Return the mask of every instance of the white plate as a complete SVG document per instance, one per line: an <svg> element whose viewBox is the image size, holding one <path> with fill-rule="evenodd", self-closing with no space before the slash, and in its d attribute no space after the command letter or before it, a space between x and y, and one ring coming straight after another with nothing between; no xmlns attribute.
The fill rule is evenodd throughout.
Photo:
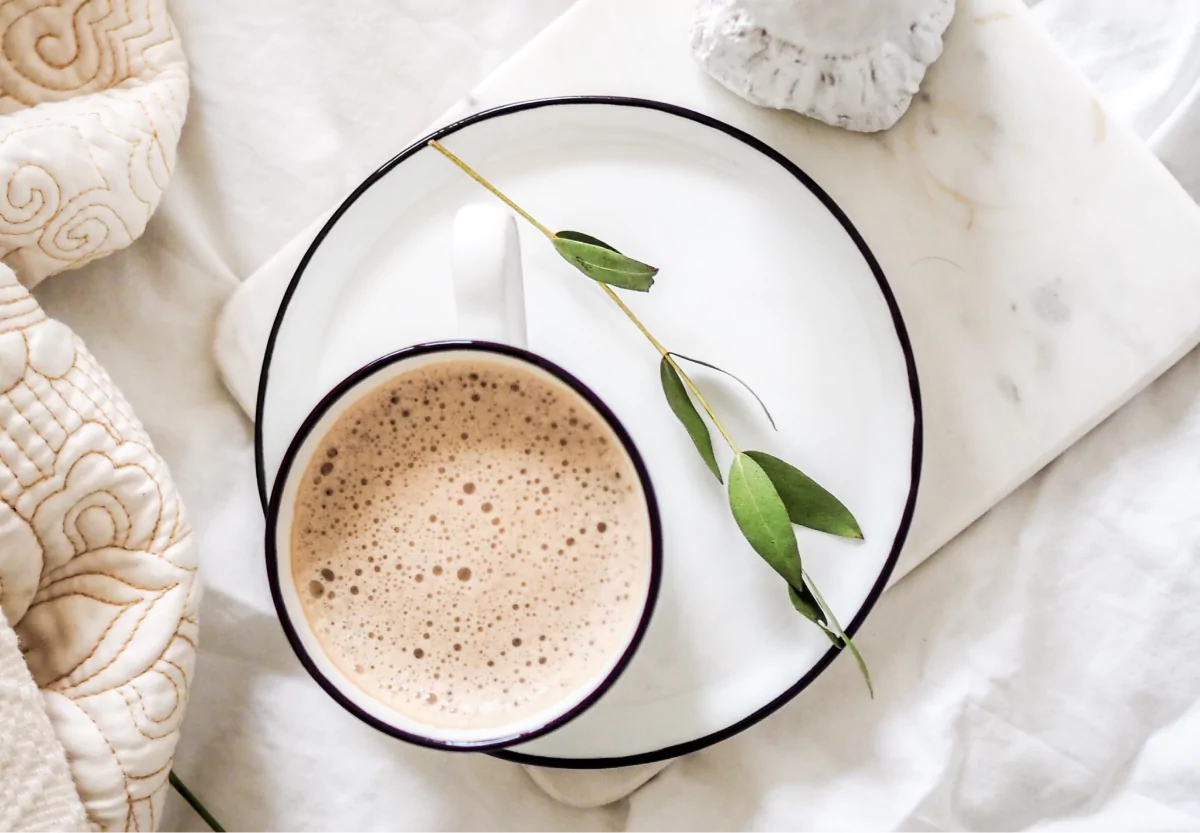
<svg viewBox="0 0 1200 833"><path fill-rule="evenodd" d="M763 449L796 464L840 497L857 516L867 540L857 543L799 529L804 564L851 634L882 591L908 531L920 470L921 418L915 366L899 312L880 268L844 214L806 175L776 152L731 126L675 106L642 100L588 97L513 104L473 116L433 134L551 228L584 230L662 268L650 294L624 293L628 302L667 347L720 365L748 381L768 404L781 430L773 432L752 401L726 378L702 369L694 374L742 447ZM664 581L654 620L637 656L612 690L591 711L551 734L498 755L527 763L577 767L619 766L668 758L703 747L740 731L792 698L837 656L822 633L792 610L782 583L740 537L724 496L662 398L655 352L596 286L561 261L535 229L521 226L530 348L560 364L592 388L622 420L644 457L661 504L665 543ZM421 140L367 179L329 221L302 262L281 305L264 362L259 391L257 441L260 487L267 494L289 442L309 411L336 383L367 362L402 346L455 336L449 247L453 214L463 203L493 199Z"/></svg>

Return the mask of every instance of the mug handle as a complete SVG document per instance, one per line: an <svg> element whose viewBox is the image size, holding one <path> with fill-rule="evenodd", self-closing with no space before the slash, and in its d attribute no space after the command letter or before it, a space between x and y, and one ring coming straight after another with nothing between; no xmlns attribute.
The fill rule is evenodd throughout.
<svg viewBox="0 0 1200 833"><path fill-rule="evenodd" d="M453 286L456 309L456 327L459 338L497 342L523 348L527 347L527 338L520 243L516 223L511 214L497 206L488 204L473 204L459 210L453 223Z"/></svg>

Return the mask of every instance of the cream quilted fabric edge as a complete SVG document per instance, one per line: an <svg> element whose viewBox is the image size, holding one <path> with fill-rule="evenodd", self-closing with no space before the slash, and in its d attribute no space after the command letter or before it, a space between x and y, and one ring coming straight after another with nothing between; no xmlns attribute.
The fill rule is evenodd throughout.
<svg viewBox="0 0 1200 833"><path fill-rule="evenodd" d="M176 147L186 111L188 92L187 67L180 41L165 8L165 0L0 0L0 261L13 268L28 287L48 276L123 248L140 236L160 199L174 165Z"/></svg>
<svg viewBox="0 0 1200 833"><path fill-rule="evenodd" d="M154 830L159 819L194 662L199 585L196 580L193 538L166 467L124 399L78 338L64 325L48 318L9 268L0 265L0 605L18 634L93 827L106 830Z"/></svg>

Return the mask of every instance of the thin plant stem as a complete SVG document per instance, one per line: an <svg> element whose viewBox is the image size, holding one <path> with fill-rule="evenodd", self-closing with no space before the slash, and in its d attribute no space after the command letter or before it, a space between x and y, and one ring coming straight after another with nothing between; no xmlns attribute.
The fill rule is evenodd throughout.
<svg viewBox="0 0 1200 833"><path fill-rule="evenodd" d="M172 770L169 774L169 781L171 785L202 819L214 833L226 833L224 829L215 818Z"/></svg>
<svg viewBox="0 0 1200 833"><path fill-rule="evenodd" d="M492 185L468 165L447 149L436 140L430 140L427 145L442 154L469 176L506 204L541 232L549 239L554 239L555 234L535 219Z"/></svg>
<svg viewBox="0 0 1200 833"><path fill-rule="evenodd" d="M686 384L735 455L741 454L740 449L734 441L696 385L671 354L649 331L633 312L607 284L597 283L608 296L651 343L659 353L661 357L669 363ZM551 240L555 238L555 234L520 207L467 164L435 140L429 140L428 146L439 152L470 177L507 205Z"/></svg>
<svg viewBox="0 0 1200 833"><path fill-rule="evenodd" d="M632 311L607 284L599 284L612 301L618 306L660 353L661 357L671 365L687 385L690 390L707 414L735 455L741 454L740 449L722 424L701 392L667 349L653 336Z"/></svg>

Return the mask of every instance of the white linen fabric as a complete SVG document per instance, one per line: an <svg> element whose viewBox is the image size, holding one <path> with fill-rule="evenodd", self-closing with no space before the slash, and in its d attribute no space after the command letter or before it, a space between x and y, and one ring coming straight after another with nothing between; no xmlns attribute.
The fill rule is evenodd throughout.
<svg viewBox="0 0 1200 833"><path fill-rule="evenodd" d="M226 826L248 828L464 829L836 828L1200 827L1200 569L1200 353L1190 357L884 596L858 639L871 661L879 697L863 699L852 663L836 663L801 698L735 739L679 761L628 798L601 809L572 810L548 798L516 767L481 756L455 756L406 747L361 726L314 686L289 651L271 609L262 562L262 516L255 493L249 423L222 389L208 350L219 308L239 280L248 276L563 8L569 0L361 1L352 8L311 0L179 0L171 7L191 60L194 99L172 189L139 245L40 287L42 302L84 336L142 416L189 504L203 554L205 638L176 769ZM1097 83L1113 115L1129 119L1186 185L1200 179L1194 64L1200 52L1195 1L1044 0L1034 10ZM202 829L201 821L175 801L163 825Z"/></svg>

